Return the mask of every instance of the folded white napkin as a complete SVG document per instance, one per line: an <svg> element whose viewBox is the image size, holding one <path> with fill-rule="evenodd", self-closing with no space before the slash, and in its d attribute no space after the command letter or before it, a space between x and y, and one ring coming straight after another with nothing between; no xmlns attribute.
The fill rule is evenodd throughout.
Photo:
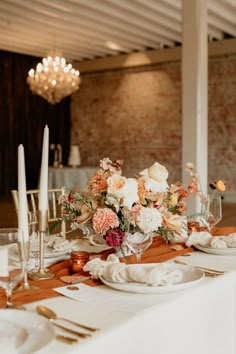
<svg viewBox="0 0 236 354"><path fill-rule="evenodd" d="M236 233L229 234L228 236L213 236L208 232L204 231L202 232L194 232L189 236L187 242L186 240L186 244L188 247L196 245L207 246L213 248L232 248L236 247Z"/></svg>
<svg viewBox="0 0 236 354"><path fill-rule="evenodd" d="M47 243L47 247L51 248L56 251L62 251L67 250L71 248L70 242L69 241L64 239L61 237L53 236L49 236L49 239Z"/></svg>
<svg viewBox="0 0 236 354"><path fill-rule="evenodd" d="M131 282L141 283L153 285L170 285L178 282L182 280L183 274L182 270L174 269L170 269L167 264L163 263L153 265L134 264L130 264L120 263L119 258L112 254L107 258L107 262L97 258L90 261L83 267L84 271L88 271L93 278L97 279L101 276L108 281L120 283L124 283Z"/></svg>

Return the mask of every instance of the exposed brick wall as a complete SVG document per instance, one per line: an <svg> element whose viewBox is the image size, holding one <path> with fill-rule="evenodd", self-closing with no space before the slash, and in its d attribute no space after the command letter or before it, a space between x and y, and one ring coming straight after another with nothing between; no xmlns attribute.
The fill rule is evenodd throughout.
<svg viewBox="0 0 236 354"><path fill-rule="evenodd" d="M211 59L209 67L209 131L208 135L209 153L209 179L212 180L216 177L224 179L227 185L227 192L236 192L236 56L231 56L227 57Z"/></svg>
<svg viewBox="0 0 236 354"><path fill-rule="evenodd" d="M83 165L98 166L100 158L107 157L113 159L119 157L124 160L124 174L130 176L135 174L157 161L166 166L170 173L169 182L181 180L181 70L179 62L123 70L117 70L99 73L83 74L80 90L72 98L72 118L71 143L79 145ZM226 181L229 189L236 190L236 62L236 56L211 59L209 65L209 180L220 177Z"/></svg>

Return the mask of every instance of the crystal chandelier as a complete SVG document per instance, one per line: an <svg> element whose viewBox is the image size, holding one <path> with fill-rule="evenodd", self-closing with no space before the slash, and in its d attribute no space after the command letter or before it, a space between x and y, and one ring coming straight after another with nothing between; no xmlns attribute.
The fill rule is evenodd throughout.
<svg viewBox="0 0 236 354"><path fill-rule="evenodd" d="M79 85L81 81L79 75L79 71L74 69L71 64L67 64L65 59L59 54L53 52L49 53L47 57L42 59L42 62L38 63L35 70L31 68L28 73L27 82L29 85L32 92L46 99L49 103L54 104L59 102L65 97L70 95L79 89Z"/></svg>

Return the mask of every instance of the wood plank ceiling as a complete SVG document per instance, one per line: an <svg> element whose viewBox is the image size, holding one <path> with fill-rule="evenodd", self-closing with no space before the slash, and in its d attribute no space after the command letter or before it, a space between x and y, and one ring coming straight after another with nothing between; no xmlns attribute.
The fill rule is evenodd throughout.
<svg viewBox="0 0 236 354"><path fill-rule="evenodd" d="M182 15L181 17L182 5L181 0L0 0L0 49L13 52L42 57L52 49L60 50L68 60L75 61L87 60L127 53L157 49L181 45L182 40L181 27ZM236 0L207 0L208 12L208 40L219 40L236 37Z"/></svg>

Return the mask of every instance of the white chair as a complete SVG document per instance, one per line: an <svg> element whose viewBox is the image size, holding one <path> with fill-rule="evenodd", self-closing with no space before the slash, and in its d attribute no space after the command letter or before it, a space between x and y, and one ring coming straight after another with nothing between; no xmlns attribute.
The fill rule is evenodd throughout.
<svg viewBox="0 0 236 354"><path fill-rule="evenodd" d="M59 196L64 194L66 188L62 187L60 188L48 189L48 216L49 230L50 228L50 224L52 225L54 223L60 218L60 207L58 204L58 200ZM26 190L28 206L28 211L38 212L38 205L39 189L33 189L31 190ZM11 190L11 192L13 199L15 210L17 215L18 215L19 203L18 190ZM66 236L66 224L63 220L60 224L60 233L63 238L67 237Z"/></svg>

